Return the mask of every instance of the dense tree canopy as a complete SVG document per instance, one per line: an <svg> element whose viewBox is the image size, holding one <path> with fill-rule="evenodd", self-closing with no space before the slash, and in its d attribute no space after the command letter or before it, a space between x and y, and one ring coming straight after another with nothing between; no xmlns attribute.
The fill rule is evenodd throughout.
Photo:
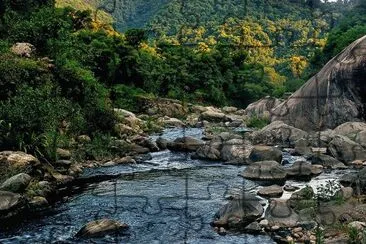
<svg viewBox="0 0 366 244"><path fill-rule="evenodd" d="M114 106L136 111L137 96L160 96L186 100L191 102L220 105L232 104L244 107L249 103L266 95L281 96L298 88L306 78L317 70L318 66L359 36L365 34L365 7L354 8L331 32L327 43L327 34L338 19L331 15L322 13L327 7L338 9L343 8L343 2L339 7L335 4L314 7L314 3L294 1L285 4L280 1L269 0L267 6L261 1L249 1L246 11L253 11L252 15L242 15L234 1L224 2L217 1L215 7L210 0L193 2L183 7L201 14L199 23L194 21L194 15L179 15L179 1L172 1L150 21L147 29L131 29L123 34L117 32L109 25L92 15L90 11L54 7L52 1L29 0L25 1L13 1L1 0L0 17L0 112L0 149L26 150L46 158L53 158L55 145L63 144L63 138L74 137L83 133L93 136L97 133L113 134L112 129L116 120L112 111ZM28 42L35 46L36 52L28 58L16 55L9 50L16 42Z"/></svg>

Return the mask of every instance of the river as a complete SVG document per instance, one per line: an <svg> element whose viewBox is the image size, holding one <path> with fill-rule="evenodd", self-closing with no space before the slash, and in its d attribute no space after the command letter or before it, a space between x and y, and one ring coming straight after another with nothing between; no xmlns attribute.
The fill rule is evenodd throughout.
<svg viewBox="0 0 366 244"><path fill-rule="evenodd" d="M255 182L244 179L237 175L247 166L236 166L190 159L189 154L166 151L152 153L152 159L143 164L129 165L123 165L85 170L83 177L111 174L119 175L116 179L91 184L80 193L70 197L66 202L57 204L52 210L43 213L41 218L28 220L15 229L5 233L0 233L0 243L91 243L73 237L78 231L87 222L103 218L115 219L128 224L131 228L122 236L109 235L104 238L94 239L92 243L274 243L267 235L253 235L231 232L224 236L217 234L210 225L215 213L228 201L227 196L240 193L243 189L250 192L255 192L258 186ZM200 138L202 134L202 129L169 129L164 132L163 137L173 139L184 135L188 135ZM322 174L322 180L326 180L335 176ZM304 185L300 182L290 182L293 184Z"/></svg>

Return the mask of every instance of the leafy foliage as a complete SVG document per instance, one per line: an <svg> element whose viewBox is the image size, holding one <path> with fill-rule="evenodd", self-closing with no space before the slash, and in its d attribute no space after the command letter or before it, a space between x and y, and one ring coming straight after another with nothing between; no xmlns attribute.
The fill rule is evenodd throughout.
<svg viewBox="0 0 366 244"><path fill-rule="evenodd" d="M332 22L337 19L327 13L327 8L333 8L333 12L340 15L341 9L348 5L330 3L313 5L306 1L248 1L249 5L245 6L237 1L193 1L183 6L178 0L144 1L126 1L126 8L114 11L114 15L120 28L139 27L148 22L147 29L131 29L123 34L116 32L107 22L90 14L98 5L97 1L57 1L57 8L52 0L36 0L16 1L0 0L0 110L0 149L12 149L29 151L47 159L55 160L55 149L77 135L86 134L90 135L97 148L114 135L113 129L116 122L112 107L120 107L135 111L139 109L138 99L142 96L163 96L192 102L212 104L221 106L229 104L245 107L248 103L267 95L279 97L298 88L310 74L316 71L315 61L309 65L309 59L321 61L320 54L332 55L354 38L364 32L364 8L356 10L356 17L342 23L331 33L327 43L326 38ZM10 51L10 47L17 42L28 42L36 47L36 53L29 58L17 56ZM257 126L262 126L265 121L252 121ZM138 10L141 6L145 14L141 16ZM64 7L70 5L80 9Z"/></svg>

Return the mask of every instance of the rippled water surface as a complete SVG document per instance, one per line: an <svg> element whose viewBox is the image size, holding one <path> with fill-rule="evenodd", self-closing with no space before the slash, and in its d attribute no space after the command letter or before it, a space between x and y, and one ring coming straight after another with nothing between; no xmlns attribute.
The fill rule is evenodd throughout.
<svg viewBox="0 0 366 244"><path fill-rule="evenodd" d="M216 211L227 202L226 197L243 189L254 192L258 187L254 182L242 178L237 174L245 169L245 165L240 167L190 159L187 153L172 153L168 151L153 153L153 160L143 164L95 169L84 172L86 176L106 174L113 174L120 175L117 179L90 185L83 193L72 197L65 203L57 205L54 210L38 220L30 220L19 228L8 233L0 233L0 243L77 243L86 242L73 237L82 226L90 221L106 217L127 223L130 227L125 236L108 236L104 238L92 240L96 243L234 243L274 243L268 236L258 236L236 233L229 233L225 236L218 235L210 225ZM163 136L169 140L183 135L182 130L175 129L166 131ZM203 132L198 129L188 129L183 134L200 138Z"/></svg>

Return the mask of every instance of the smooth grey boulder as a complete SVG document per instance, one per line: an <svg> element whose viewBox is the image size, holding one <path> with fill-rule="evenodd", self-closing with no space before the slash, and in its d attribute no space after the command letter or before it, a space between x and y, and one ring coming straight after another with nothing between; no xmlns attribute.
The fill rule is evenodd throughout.
<svg viewBox="0 0 366 244"><path fill-rule="evenodd" d="M222 207L216 214L213 223L214 226L224 226L230 228L237 228L241 229L245 227L254 221L262 215L264 211L263 207L259 199L254 195L245 193L244 196L239 199L234 199Z"/></svg>
<svg viewBox="0 0 366 244"><path fill-rule="evenodd" d="M240 175L248 179L266 181L281 181L285 179L287 175L286 171L284 169L278 162L274 161L259 161L261 162L256 162L248 166Z"/></svg>
<svg viewBox="0 0 366 244"><path fill-rule="evenodd" d="M282 159L282 151L277 148L269 146L265 146L258 145L254 146L249 156L249 159L253 162L264 161L269 160L273 160L279 162L277 163L281 163Z"/></svg>
<svg viewBox="0 0 366 244"><path fill-rule="evenodd" d="M16 193L20 193L24 191L29 184L32 178L28 174L22 173L16 175L11 177L1 184L0 189L0 190L13 192Z"/></svg>
<svg viewBox="0 0 366 244"><path fill-rule="evenodd" d="M91 221L84 226L77 232L76 237L83 238L102 237L108 234L115 233L119 233L129 228L128 224L122 223L121 223L115 220L105 219L103 219L99 220Z"/></svg>

